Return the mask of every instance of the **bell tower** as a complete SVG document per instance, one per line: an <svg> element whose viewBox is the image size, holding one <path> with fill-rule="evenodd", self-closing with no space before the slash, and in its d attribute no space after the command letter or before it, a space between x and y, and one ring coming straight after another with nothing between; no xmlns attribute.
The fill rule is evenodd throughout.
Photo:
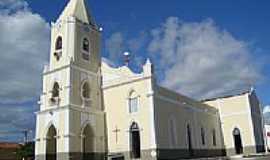
<svg viewBox="0 0 270 160"><path fill-rule="evenodd" d="M37 160L77 160L90 159L97 160L104 159L106 150L105 123L105 115L102 103L101 80L101 69L100 40L101 34L98 28L90 14L85 0L70 0L62 13L56 22L51 24L51 43L50 60L49 65L44 67L43 76L43 91L40 97L40 111L37 112L36 131L36 145L35 152Z"/></svg>

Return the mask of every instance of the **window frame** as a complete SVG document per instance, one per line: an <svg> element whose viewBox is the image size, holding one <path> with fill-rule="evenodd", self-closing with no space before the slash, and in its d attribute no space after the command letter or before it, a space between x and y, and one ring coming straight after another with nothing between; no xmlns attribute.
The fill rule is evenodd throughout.
<svg viewBox="0 0 270 160"><path fill-rule="evenodd" d="M128 95L127 102L127 112L130 114L135 114L139 112L140 101L140 97L135 90L131 90ZM130 104L131 100L135 100L133 99L137 99L137 104L135 113L134 111L132 112L131 113L131 108Z"/></svg>
<svg viewBox="0 0 270 160"><path fill-rule="evenodd" d="M139 112L138 111L138 97L133 97L135 98L129 98L128 101L128 109L130 114L135 113ZM133 102L137 102L136 103L136 108L133 106L135 103L131 103Z"/></svg>

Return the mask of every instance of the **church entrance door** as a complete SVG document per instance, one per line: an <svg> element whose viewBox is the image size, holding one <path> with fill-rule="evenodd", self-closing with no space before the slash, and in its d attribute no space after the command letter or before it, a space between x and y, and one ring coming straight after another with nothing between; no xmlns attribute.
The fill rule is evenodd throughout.
<svg viewBox="0 0 270 160"><path fill-rule="evenodd" d="M238 154L242 154L243 152L243 148L242 143L240 130L237 128L236 127L233 131L234 142L235 148L235 153Z"/></svg>
<svg viewBox="0 0 270 160"><path fill-rule="evenodd" d="M133 123L130 128L130 132L131 146L131 157L134 158L140 158L141 156L140 136L140 131L138 126L137 123Z"/></svg>
<svg viewBox="0 0 270 160"><path fill-rule="evenodd" d="M81 159L85 160L92 159L94 158L93 152L94 154L94 136L92 128L88 125L87 124L83 131L82 142L82 148L83 156L82 154L83 158Z"/></svg>
<svg viewBox="0 0 270 160"><path fill-rule="evenodd" d="M57 143L56 139L57 133L55 127L52 125L49 129L47 133L46 144L46 160L56 160L57 158Z"/></svg>

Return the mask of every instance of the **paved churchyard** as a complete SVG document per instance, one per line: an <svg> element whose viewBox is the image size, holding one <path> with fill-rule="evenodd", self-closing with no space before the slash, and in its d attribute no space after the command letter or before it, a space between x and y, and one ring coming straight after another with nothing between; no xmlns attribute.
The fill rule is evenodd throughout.
<svg viewBox="0 0 270 160"><path fill-rule="evenodd" d="M244 157L229 157L231 158L225 157L221 157L211 158L207 158L193 159L194 160L270 160L270 154L266 154L268 155L255 155Z"/></svg>
<svg viewBox="0 0 270 160"><path fill-rule="evenodd" d="M267 155L262 155L254 156L250 156L245 158L241 158L239 159L250 160L270 160L270 155L269 154Z"/></svg>

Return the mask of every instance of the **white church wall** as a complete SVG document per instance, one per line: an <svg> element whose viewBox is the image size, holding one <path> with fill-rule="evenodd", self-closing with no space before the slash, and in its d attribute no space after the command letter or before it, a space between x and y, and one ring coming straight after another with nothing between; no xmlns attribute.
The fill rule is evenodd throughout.
<svg viewBox="0 0 270 160"><path fill-rule="evenodd" d="M222 126L222 130L224 137L224 141L226 149L228 155L232 155L236 154L233 133L233 131L236 127L240 130L243 148L243 153L245 154L256 153L256 142L255 138L260 135L254 133L254 129L257 130L255 125L252 123L258 123L260 127L261 117L253 115L257 113L252 113L252 108L250 101L252 101L249 96L249 92L238 95L216 99L204 102L206 103L218 109L219 109L219 113L221 118ZM252 107L258 108L254 111L259 111L259 106L257 105Z"/></svg>
<svg viewBox="0 0 270 160"><path fill-rule="evenodd" d="M147 94L148 92L148 86L147 80L142 80L135 82L131 83L112 88L104 89L104 99L105 111L107 115L107 125L109 152L125 152L130 150L129 137L129 129L132 123L135 122L139 125L141 133L141 149L144 150L150 149L154 146L151 143L152 134L151 129L151 122L149 118L152 111L150 107L151 99L150 101ZM135 91L138 95L139 100L138 107L138 112L134 113L129 113L128 106L128 95L130 91ZM120 131L118 137L118 141L116 144L116 136L114 131L117 127Z"/></svg>
<svg viewBox="0 0 270 160"><path fill-rule="evenodd" d="M47 153L46 152L46 141L48 129L53 125L56 129L57 133L57 150L63 152L69 151L68 150L68 146L69 146L66 139L65 140L65 135L69 135L68 126L69 122L67 118L69 113L68 112L67 108L62 108L64 109L58 109L46 111L42 111L37 113L37 130L39 130L37 133L36 137L37 141L38 144L36 149L36 153L43 154Z"/></svg>
<svg viewBox="0 0 270 160"><path fill-rule="evenodd" d="M267 150L270 151L270 125L265 125L265 132L266 138Z"/></svg>
<svg viewBox="0 0 270 160"><path fill-rule="evenodd" d="M44 110L52 108L58 105L60 106L61 105L63 106L69 104L69 100L70 100L69 96L70 82L69 80L70 70L67 66L66 68L64 68L60 71L58 70L45 73L44 74L43 78L44 80L43 93L41 99L41 110ZM50 103L50 99L52 96L52 94L53 86L56 81L59 84L60 88L59 93L60 103L58 104L53 105Z"/></svg>

